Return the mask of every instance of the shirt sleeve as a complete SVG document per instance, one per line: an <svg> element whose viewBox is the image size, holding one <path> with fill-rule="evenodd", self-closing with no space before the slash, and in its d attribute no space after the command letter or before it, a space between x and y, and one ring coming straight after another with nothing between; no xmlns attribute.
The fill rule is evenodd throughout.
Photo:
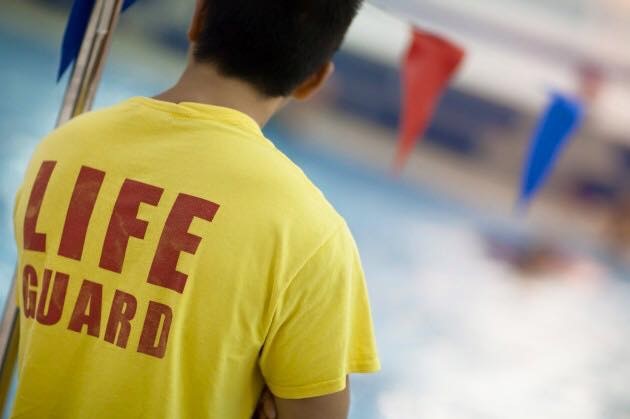
<svg viewBox="0 0 630 419"><path fill-rule="evenodd" d="M289 399L316 397L341 391L345 388L347 375L351 373L371 373L380 369L376 348L367 290L359 256L355 243L345 223L321 245L302 267L279 298L269 332L261 354L260 363L261 371L270 390L278 397Z"/></svg>

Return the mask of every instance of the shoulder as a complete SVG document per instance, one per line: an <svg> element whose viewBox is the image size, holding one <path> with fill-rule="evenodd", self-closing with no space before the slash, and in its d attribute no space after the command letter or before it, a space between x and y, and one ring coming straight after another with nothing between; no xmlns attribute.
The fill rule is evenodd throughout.
<svg viewBox="0 0 630 419"><path fill-rule="evenodd" d="M113 121L120 120L125 112L120 104L88 112L78 115L70 120L57 127L44 137L38 146L37 150L42 149L46 149L53 144L56 146L62 143L71 142L80 137L82 145L88 141L97 134L102 134L107 135L108 131L111 135L113 125Z"/></svg>
<svg viewBox="0 0 630 419"><path fill-rule="evenodd" d="M104 126L110 123L113 119L129 117L129 111L130 109L126 102L122 102L118 104L94 110L78 115L55 129L51 134L61 133L78 129L98 127L99 126Z"/></svg>
<svg viewBox="0 0 630 419"><path fill-rule="evenodd" d="M264 247L273 252L277 267L282 266L282 274L278 276L288 280L293 277L312 259L326 259L326 254L330 255L330 249L339 247L333 244L350 235L344 220L324 194L300 168L280 151L270 148L258 157L266 162L258 166L256 181L250 184L250 193L245 193L249 202L256 206L255 221L255 231L263 234L256 234L257 239L264 243Z"/></svg>
<svg viewBox="0 0 630 419"><path fill-rule="evenodd" d="M280 151L274 148L270 152L268 171L265 182L267 187L276 203L282 203L280 214L283 218L293 218L300 220L298 228L309 230L324 239L344 224L344 220L324 194L304 172L301 168Z"/></svg>

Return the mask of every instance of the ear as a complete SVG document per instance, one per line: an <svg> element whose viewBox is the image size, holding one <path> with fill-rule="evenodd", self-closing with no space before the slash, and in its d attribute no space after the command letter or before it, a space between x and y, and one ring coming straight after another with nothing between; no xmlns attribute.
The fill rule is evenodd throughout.
<svg viewBox="0 0 630 419"><path fill-rule="evenodd" d="M293 98L300 100L307 100L317 93L324 85L334 72L334 65L330 60L316 72L294 90L292 94Z"/></svg>
<svg viewBox="0 0 630 419"><path fill-rule="evenodd" d="M188 33L188 37L191 42L196 42L198 39L203 28L205 15L207 6L207 0L196 0L195 5L195 9L193 17Z"/></svg>

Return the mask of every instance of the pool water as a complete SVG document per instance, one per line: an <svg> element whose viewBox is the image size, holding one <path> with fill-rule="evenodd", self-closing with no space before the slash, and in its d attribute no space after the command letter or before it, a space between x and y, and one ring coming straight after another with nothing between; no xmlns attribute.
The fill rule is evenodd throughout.
<svg viewBox="0 0 630 419"><path fill-rule="evenodd" d="M278 121L268 126L267 135L312 178L348 221L359 245L368 281L383 369L380 374L353 378L352 418L511 419L621 419L630 417L630 312L630 286L594 259L566 274L534 281L525 280L510 267L489 257L482 231L511 229L488 214L478 213L432 191L393 180L379 172L289 136ZM4 91L0 99L0 293L6 294L15 261L11 223L12 199L28 159L37 141L53 127L64 89L54 83L58 55L57 40L20 33L0 26L0 53L3 58L0 74ZM145 77L140 62L130 63L115 58L107 70L97 105L102 106L132 96L154 94L169 83L166 77Z"/></svg>

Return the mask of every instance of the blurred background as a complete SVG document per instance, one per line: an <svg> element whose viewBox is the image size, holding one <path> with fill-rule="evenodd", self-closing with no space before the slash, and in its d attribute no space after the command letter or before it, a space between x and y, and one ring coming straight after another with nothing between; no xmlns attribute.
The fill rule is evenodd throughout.
<svg viewBox="0 0 630 419"><path fill-rule="evenodd" d="M630 3L626 0L381 0L365 5L335 61L337 72L327 89L312 103L291 105L268 125L265 134L306 172L347 219L361 250L370 291L383 370L380 374L353 379L352 419L469 419L630 419ZM66 82L55 83L61 39L71 3L67 0L1 0L0 11L0 293L6 297L15 263L11 214L14 196L34 146L54 125ZM187 43L185 34L194 1L142 0L122 17L96 103L99 108L133 96L154 95L175 82L185 63ZM399 64L408 44L411 23L444 35L466 49L467 58L442 100L431 125L400 177L391 176L400 110ZM525 214L513 211L528 143L552 90L577 94L587 80L595 80L600 92L590 105L585 124L562 158L542 194Z"/></svg>

